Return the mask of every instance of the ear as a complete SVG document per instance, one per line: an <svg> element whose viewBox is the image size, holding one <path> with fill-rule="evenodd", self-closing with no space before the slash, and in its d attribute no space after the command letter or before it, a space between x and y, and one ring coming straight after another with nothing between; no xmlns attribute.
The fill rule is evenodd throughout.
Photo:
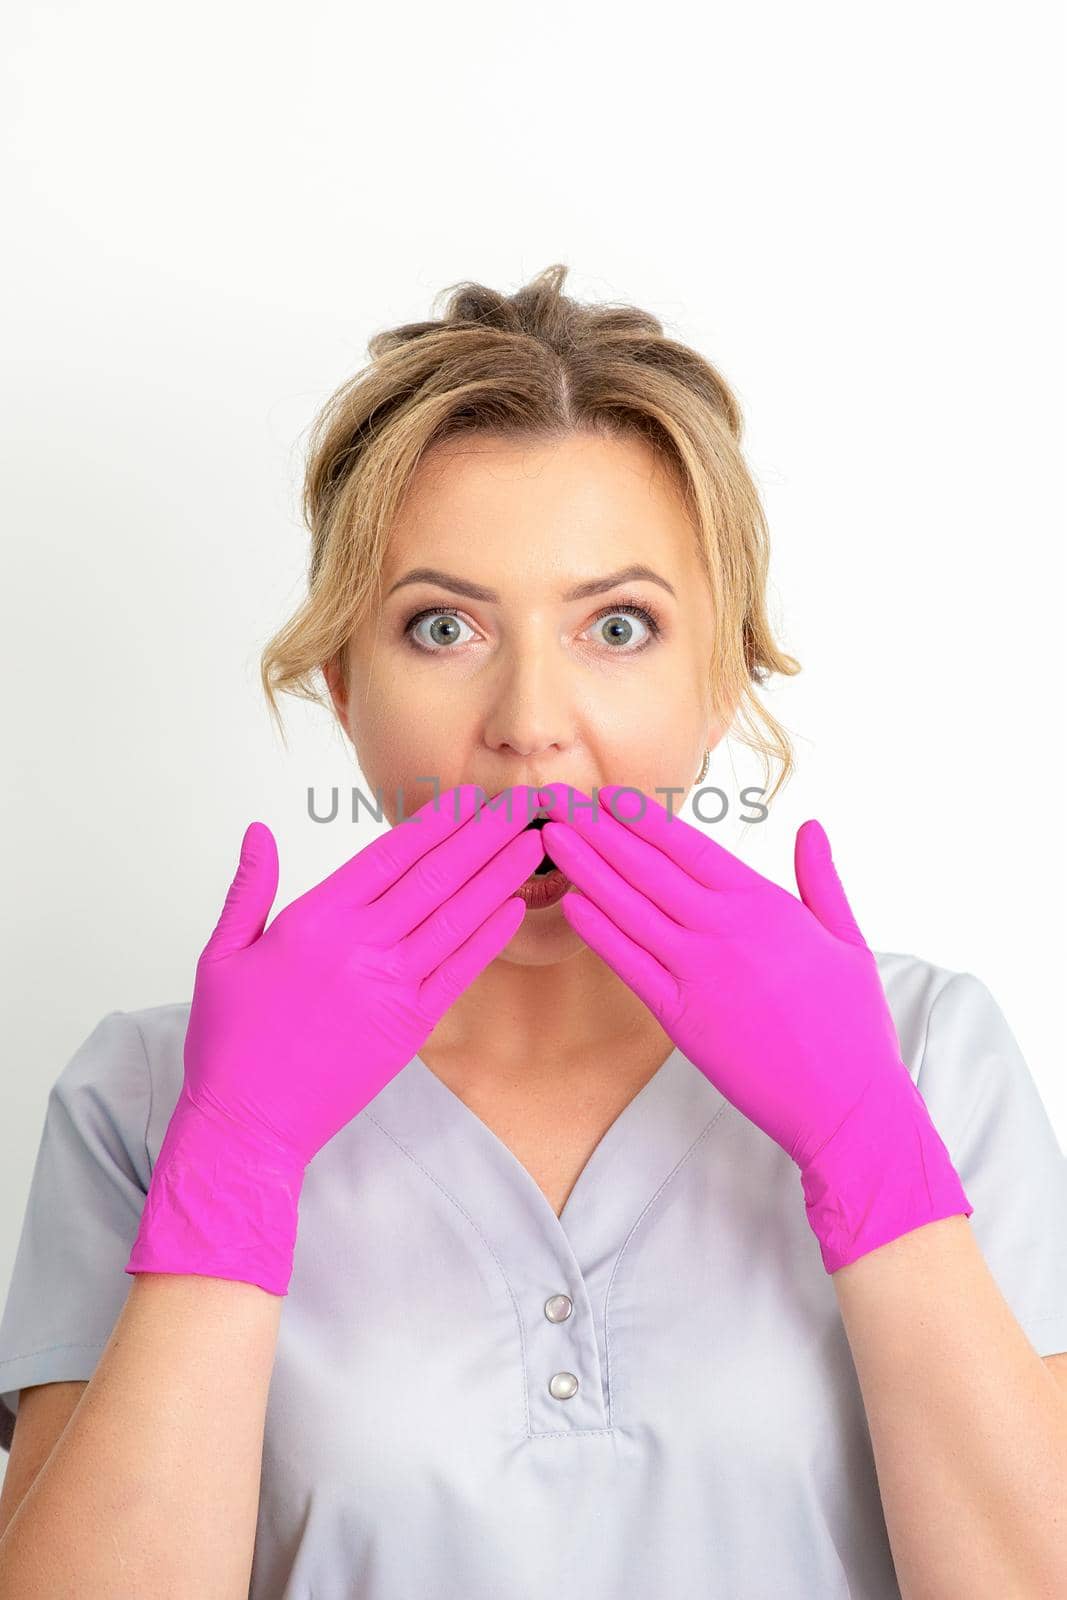
<svg viewBox="0 0 1067 1600"><path fill-rule="evenodd" d="M348 684L343 661L343 656L340 652L323 665L322 672L328 688L336 716L351 741L352 736L348 721Z"/></svg>
<svg viewBox="0 0 1067 1600"><path fill-rule="evenodd" d="M706 735L706 748L712 752L734 726L743 695L740 690L731 700L724 701L721 694L721 689L712 689L706 709L707 720Z"/></svg>

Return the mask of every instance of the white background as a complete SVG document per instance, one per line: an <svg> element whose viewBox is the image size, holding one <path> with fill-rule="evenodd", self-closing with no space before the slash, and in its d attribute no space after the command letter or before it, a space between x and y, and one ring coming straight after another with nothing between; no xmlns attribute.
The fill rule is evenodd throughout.
<svg viewBox="0 0 1067 1600"><path fill-rule="evenodd" d="M796 741L800 769L764 827L718 826L714 836L793 890L792 836L806 816L819 816L868 943L978 973L1004 1008L1065 1147L1063 629L1063 78L1057 7L929 3L562 8L191 5L103 4L37 4L8 19L1 96L5 201L3 638L5 698L3 1034L0 1286L9 1275L50 1083L104 1013L189 998L196 958L218 915L247 821L262 817L280 841L279 909L374 835L308 820L305 793L363 781L326 714L289 700L287 751L272 729L258 683L259 649L300 597L307 551L297 509L305 428L331 389L365 361L365 339L378 328L434 314L433 295L464 277L511 291L550 262L569 265L568 293L644 305L719 366L743 402L747 457L763 493L773 536L772 617L804 672L768 694ZM716 752L709 783L760 782L758 764L739 746Z"/></svg>

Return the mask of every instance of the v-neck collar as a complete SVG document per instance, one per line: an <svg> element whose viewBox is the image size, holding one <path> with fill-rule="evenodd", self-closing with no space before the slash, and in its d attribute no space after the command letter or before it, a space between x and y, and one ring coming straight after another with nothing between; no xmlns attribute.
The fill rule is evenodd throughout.
<svg viewBox="0 0 1067 1600"><path fill-rule="evenodd" d="M583 1272L609 1248L621 1246L628 1232L727 1101L701 1072L676 1047L603 1133L578 1176L559 1217L527 1168L494 1132L417 1054L376 1096L364 1113L402 1146L457 1203L507 1260L533 1230L558 1253L564 1241Z"/></svg>
<svg viewBox="0 0 1067 1600"><path fill-rule="evenodd" d="M611 1290L627 1246L691 1154L731 1107L704 1075L676 1048L607 1128L582 1169L559 1217L531 1174L502 1140L416 1055L360 1113L390 1141L397 1161L411 1163L404 1181L411 1191L411 1217L418 1218L422 1205L444 1211L492 1270L489 1280L500 1284L522 1367L522 1397L527 1437L550 1441L584 1430L600 1434L613 1427L610 1319ZM579 1389L562 1405L548 1387L551 1375L580 1376ZM573 1313L558 1325L547 1319L545 1307L550 1296L569 1295Z"/></svg>

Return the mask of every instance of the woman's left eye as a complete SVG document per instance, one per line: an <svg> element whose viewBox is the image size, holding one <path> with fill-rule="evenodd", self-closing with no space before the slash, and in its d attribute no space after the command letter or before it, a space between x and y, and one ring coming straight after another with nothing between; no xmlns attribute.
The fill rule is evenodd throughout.
<svg viewBox="0 0 1067 1600"><path fill-rule="evenodd" d="M599 614L593 625L609 648L617 653L638 653L649 646L661 631L656 618L643 606L627 603L611 607ZM629 648L634 631L630 618L637 618L647 631L647 636L639 640L635 647Z"/></svg>

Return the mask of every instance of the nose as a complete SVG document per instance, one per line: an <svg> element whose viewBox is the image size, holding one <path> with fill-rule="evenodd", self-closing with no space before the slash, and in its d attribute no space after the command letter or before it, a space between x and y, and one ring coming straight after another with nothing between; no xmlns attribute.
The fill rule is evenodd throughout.
<svg viewBox="0 0 1067 1600"><path fill-rule="evenodd" d="M514 755L536 771L534 777L523 781L533 782L551 776L559 756L569 750L575 738L574 686L569 680L565 664L552 660L548 649L515 650L501 665L493 686L483 734L486 745L497 753Z"/></svg>

